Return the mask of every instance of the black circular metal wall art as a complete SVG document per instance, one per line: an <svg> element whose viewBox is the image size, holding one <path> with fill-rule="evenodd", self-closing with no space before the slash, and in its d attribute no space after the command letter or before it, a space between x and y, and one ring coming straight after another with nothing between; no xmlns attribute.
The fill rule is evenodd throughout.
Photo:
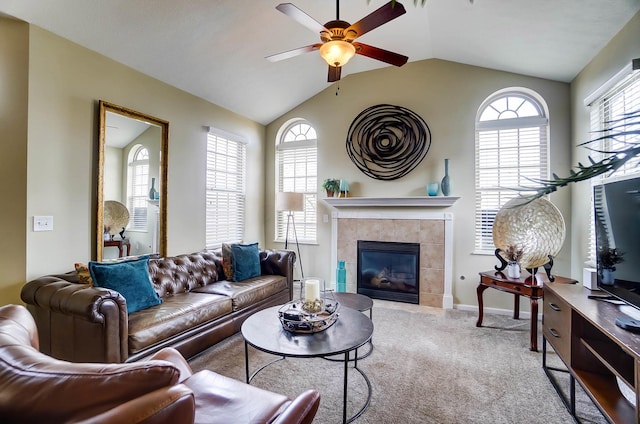
<svg viewBox="0 0 640 424"><path fill-rule="evenodd" d="M365 174L370 177L381 180L394 180L402 177L412 171L425 157L430 147L431 141L431 135L428 125L420 116L410 110L400 106L381 104L369 108L360 113L353 121L348 132L346 142L347 154L356 166Z"/></svg>

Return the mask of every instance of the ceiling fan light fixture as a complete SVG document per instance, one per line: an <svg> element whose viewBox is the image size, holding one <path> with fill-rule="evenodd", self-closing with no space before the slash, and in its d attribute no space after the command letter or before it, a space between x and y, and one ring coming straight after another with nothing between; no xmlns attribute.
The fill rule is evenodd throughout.
<svg viewBox="0 0 640 424"><path fill-rule="evenodd" d="M348 42L340 40L334 40L324 43L320 48L320 56L331 66L340 67L345 65L355 54L356 50L354 45Z"/></svg>

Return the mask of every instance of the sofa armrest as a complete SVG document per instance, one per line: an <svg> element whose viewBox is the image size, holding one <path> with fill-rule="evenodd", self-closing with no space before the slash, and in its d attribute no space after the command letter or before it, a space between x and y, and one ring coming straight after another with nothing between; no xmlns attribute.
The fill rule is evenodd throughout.
<svg viewBox="0 0 640 424"><path fill-rule="evenodd" d="M22 289L21 298L34 318L38 330L40 351L57 358L73 362L111 362L118 363L126 361L128 354L128 317L125 300L118 292L103 288L94 287L74 282L75 272L65 274L45 276L28 282Z"/></svg>
<svg viewBox="0 0 640 424"><path fill-rule="evenodd" d="M316 390L311 389L304 392L294 399L288 406L276 419L272 424L311 424L317 412L320 401L320 393Z"/></svg>
<svg viewBox="0 0 640 424"><path fill-rule="evenodd" d="M293 251L287 250L270 250L266 249L260 251L260 255L261 271L262 275L280 275L286 277L288 288L289 286L290 300L293 299L293 283L294 279L293 270L296 259L296 255Z"/></svg>
<svg viewBox="0 0 640 424"><path fill-rule="evenodd" d="M172 348L164 348L151 356L148 360L161 360L169 362L177 368L180 372L179 382L183 382L185 380L193 374L193 372L190 366L183 356L176 349Z"/></svg>
<svg viewBox="0 0 640 424"><path fill-rule="evenodd" d="M182 424L193 424L195 415L195 400L193 392L184 385L181 384L159 389L119 405L105 412L87 419L72 422L78 424L118 424L123 423L142 424L169 423Z"/></svg>

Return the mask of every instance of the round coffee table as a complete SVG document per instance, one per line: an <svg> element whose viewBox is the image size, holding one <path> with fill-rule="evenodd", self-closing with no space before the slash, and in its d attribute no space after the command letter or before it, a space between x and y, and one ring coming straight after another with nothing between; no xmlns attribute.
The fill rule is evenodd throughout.
<svg viewBox="0 0 640 424"><path fill-rule="evenodd" d="M367 376L357 365L357 350L371 339L374 327L372 321L359 311L346 307L340 307L338 320L330 327L323 331L315 333L293 333L284 329L278 317L278 311L281 306L275 306L258 312L252 315L243 323L241 330L245 343L245 362L246 380L248 384L261 371L268 366L287 357L306 358L324 357L344 354L343 403L343 423L348 423L359 417L366 409L370 403L372 390L370 381ZM347 419L347 410L349 355L351 351L355 351L355 359L353 368L362 375L368 387L368 395L364 406L355 414ZM249 371L249 360L248 349L249 345L261 351L282 357L259 367L252 375Z"/></svg>
<svg viewBox="0 0 640 424"><path fill-rule="evenodd" d="M332 292L326 296L335 298L342 306L343 306L363 312L369 311L369 319L372 319L373 300L365 295L355 293L343 292ZM373 351L372 338L369 341L369 350L361 355L349 360L363 359L369 356ZM326 357L325 359L333 361L340 361L340 359Z"/></svg>
<svg viewBox="0 0 640 424"><path fill-rule="evenodd" d="M369 311L369 318L372 319L373 300L367 296L361 294L344 292L332 292L329 296L334 298L343 306L360 311L361 312Z"/></svg>

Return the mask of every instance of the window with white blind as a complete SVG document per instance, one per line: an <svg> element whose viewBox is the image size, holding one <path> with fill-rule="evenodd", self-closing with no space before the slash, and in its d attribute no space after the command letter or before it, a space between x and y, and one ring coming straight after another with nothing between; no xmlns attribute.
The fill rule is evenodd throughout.
<svg viewBox="0 0 640 424"><path fill-rule="evenodd" d="M624 117L631 112L640 112L640 71L623 70L621 73L608 82L609 88L599 97L590 103L591 109L590 114L592 134L596 137L619 133L621 129L620 125L628 124ZM600 160L609 156L609 152L616 152L627 148L634 144L640 144L640 134L629 134L603 140L594 144L590 143L586 146L595 150L591 155L594 160ZM605 182L626 178L631 175L640 173L640 156L628 160L625 164L610 175L602 175L592 179L592 185ZM594 211L592 206L590 216L590 233L588 249L588 265L595 266L596 258ZM640 130L640 125L636 125L631 129L628 125L627 130ZM613 126L614 130L608 133L603 131ZM591 204L598 199L593 200L593 190L591 190Z"/></svg>
<svg viewBox="0 0 640 424"><path fill-rule="evenodd" d="M235 243L242 242L244 237L245 207L246 199L245 189L246 171L246 143L239 137L231 135L216 129L210 129L207 141L206 186L206 249L218 248L224 243Z"/></svg>
<svg viewBox="0 0 640 424"><path fill-rule="evenodd" d="M281 133L276 145L276 192L296 192L304 194L304 210L293 212L294 216L297 237L299 242L315 243L317 238L317 137L315 129L305 121L300 120L289 124ZM276 211L275 234L276 241L284 242L286 237L287 211Z"/></svg>
<svg viewBox="0 0 640 424"><path fill-rule="evenodd" d="M138 145L132 148L129 153L127 181L127 207L130 215L129 222L127 229L131 231L147 231L147 218L149 187L149 152L144 146Z"/></svg>
<svg viewBox="0 0 640 424"><path fill-rule="evenodd" d="M533 93L519 89L509 89L498 92L488 98L480 107L477 115L475 149L476 191L475 220L475 253L493 253L494 249L492 230L493 222L498 211L506 202L519 194L514 188L533 187L532 180L548 179L548 119L541 99Z"/></svg>

